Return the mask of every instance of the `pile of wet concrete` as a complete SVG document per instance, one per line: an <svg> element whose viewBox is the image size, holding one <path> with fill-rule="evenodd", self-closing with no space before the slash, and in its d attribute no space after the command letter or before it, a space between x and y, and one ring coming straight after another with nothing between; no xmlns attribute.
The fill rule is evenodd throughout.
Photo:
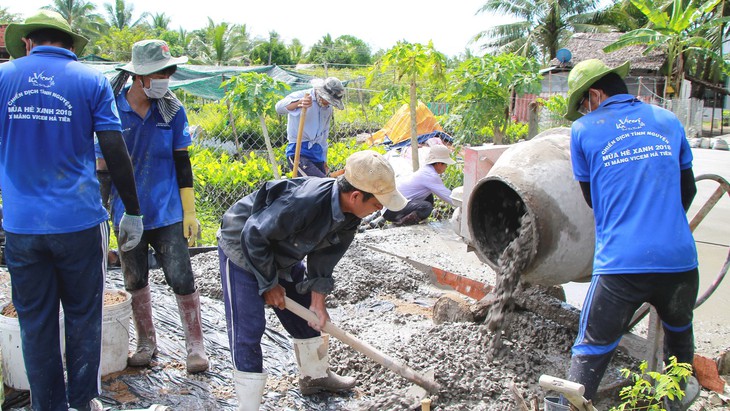
<svg viewBox="0 0 730 411"><path fill-rule="evenodd" d="M376 244L381 247L398 247L398 240L385 245L379 232L372 235L359 235L335 270L336 288L326 302L334 324L419 372L433 371L441 390L431 395L433 410L516 410L513 391L517 391L525 400L541 404L544 393L538 384L539 375L546 374L563 377L569 362L571 345L575 336L573 331L528 311L514 311L505 319L500 350L490 362L486 353L494 335L484 323L465 322L433 324L432 309L438 298L448 292L429 283L428 276L401 259L373 251L368 245ZM104 404L114 409L146 408L155 403L167 405L176 410L236 410L236 402L221 293L218 252L195 255L192 260L197 285L201 294L203 325L210 362L210 371L196 375L186 374L184 338L174 298L160 270L153 270L150 277L160 352L150 368L130 368L102 379ZM330 339L331 366L338 373L356 377L359 383L354 391L340 395L321 394L305 397L297 389L297 369L290 339L271 310L267 310L267 329L262 342L265 369L270 373L261 410L407 410L412 403L405 394L412 383L336 340ZM108 277L108 287L123 288L120 270L111 270ZM616 374L620 368L635 366L632 360L619 356L612 367ZM134 348L134 328L130 327L132 344ZM403 239L403 244L415 242L411 239ZM443 261L451 258L442 252Z"/></svg>
<svg viewBox="0 0 730 411"><path fill-rule="evenodd" d="M544 392L537 386L540 374L548 374L562 377L567 369L574 332L530 312L516 311L510 314L503 330L501 351L489 362L486 353L493 336L485 324L469 322L434 324L431 317L433 304L447 291L432 286L425 274L400 259L374 251L366 245L373 240L359 235L335 270L336 288L326 302L334 324L419 372L434 371L436 381L443 388L431 396L434 410L512 410L516 402L509 388L514 385L526 400L536 399L541 403ZM343 395L318 395L303 398L297 390L296 368L289 340L273 314L269 312L267 330L263 343L266 367L270 375L262 409L272 410L291 409L340 409L363 410L407 409L410 403L404 392L413 384L331 337L331 367L338 373L355 376L359 382L355 392ZM221 299L220 283L217 253L205 253L192 258L198 289L213 301ZM221 406L225 409L235 402L230 375L230 365L219 374L229 386L224 390L229 398ZM164 279L158 272L152 280L162 286ZM627 367L633 364L630 360L620 359Z"/></svg>

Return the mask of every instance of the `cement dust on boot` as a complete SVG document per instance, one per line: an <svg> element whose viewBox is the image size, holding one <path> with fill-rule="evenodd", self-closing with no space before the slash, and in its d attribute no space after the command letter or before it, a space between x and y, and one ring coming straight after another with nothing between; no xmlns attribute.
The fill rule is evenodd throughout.
<svg viewBox="0 0 730 411"><path fill-rule="evenodd" d="M296 359L300 370L300 375L299 382L300 392L304 395L311 395L322 391L335 392L340 392L352 389L356 384L355 378L351 377L337 375L329 369L328 343L329 339L329 335L324 335L308 339L294 339L294 347Z"/></svg>
<svg viewBox="0 0 730 411"><path fill-rule="evenodd" d="M186 350L187 352L186 365L188 373L199 373L207 370L209 366L208 359L204 347L204 341L201 320L199 294L197 290L190 295L176 295L177 304L182 324L185 334Z"/></svg>
<svg viewBox="0 0 730 411"><path fill-rule="evenodd" d="M235 389L238 402L238 411L258 411L260 407L267 378L267 373L253 373L234 370L234 377Z"/></svg>
<svg viewBox="0 0 730 411"><path fill-rule="evenodd" d="M152 317L152 307L150 286L148 285L141 289L131 291L132 299L132 307L133 317L137 338L137 346L134 353L129 357L127 362L129 366L138 367L146 366L150 364L152 358L157 354L156 335Z"/></svg>

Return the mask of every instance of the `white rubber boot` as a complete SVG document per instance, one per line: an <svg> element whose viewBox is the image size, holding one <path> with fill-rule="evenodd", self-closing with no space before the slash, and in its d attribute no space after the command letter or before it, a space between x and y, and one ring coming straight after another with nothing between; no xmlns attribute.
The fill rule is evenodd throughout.
<svg viewBox="0 0 730 411"><path fill-rule="evenodd" d="M321 391L338 392L350 390L355 386L356 382L355 378L340 376L332 372L329 368L328 343L329 339L328 334L323 336L307 339L294 339L294 346L296 358L300 369L300 375L299 382L300 392L304 395L308 395L317 393Z"/></svg>
<svg viewBox="0 0 730 411"><path fill-rule="evenodd" d="M238 401L238 411L258 411L260 407L267 378L267 373L253 373L234 370L234 376L235 388Z"/></svg>

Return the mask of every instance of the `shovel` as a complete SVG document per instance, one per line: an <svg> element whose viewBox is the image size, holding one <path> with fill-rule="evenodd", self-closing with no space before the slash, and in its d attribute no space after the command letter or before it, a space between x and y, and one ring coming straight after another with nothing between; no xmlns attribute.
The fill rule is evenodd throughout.
<svg viewBox="0 0 730 411"><path fill-rule="evenodd" d="M590 400L584 399L583 394L586 388L581 384L547 375L541 375L539 379L540 386L544 389L558 392L564 396L568 401L580 411L597 411Z"/></svg>
<svg viewBox="0 0 730 411"><path fill-rule="evenodd" d="M298 173L298 168L299 164L302 141L306 115L307 108L302 106L300 114L300 119L298 129L296 145L295 150L295 154L293 162L292 175L293 178L297 177Z"/></svg>
<svg viewBox="0 0 730 411"><path fill-rule="evenodd" d="M374 347L350 334L328 321L323 328L323 331L333 336L357 351L365 355L381 365L387 368L419 386L420 387L413 386L406 394L407 397L412 397L418 401L418 406L420 406L420 400L426 396L429 392L434 393L438 392L441 388L439 384L434 381L433 371L430 371L424 375L417 372L401 362L381 352ZM317 323L319 322L317 315L313 312L287 297L285 297L286 310L287 309L308 322Z"/></svg>

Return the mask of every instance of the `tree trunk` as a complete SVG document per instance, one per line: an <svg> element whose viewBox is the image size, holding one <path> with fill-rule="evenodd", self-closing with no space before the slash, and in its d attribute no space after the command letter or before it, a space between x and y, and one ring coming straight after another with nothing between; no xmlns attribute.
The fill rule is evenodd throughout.
<svg viewBox="0 0 730 411"><path fill-rule="evenodd" d="M263 133L268 154L272 168L273 174L276 180L280 179L280 175L278 169L278 165L276 161L274 152L271 143L267 127L265 123L265 117L262 113L259 117L262 128Z"/></svg>
<svg viewBox="0 0 730 411"><path fill-rule="evenodd" d="M415 76L411 79L410 90L410 103L411 125L411 136L412 166L415 173L419 168L418 144L417 123L417 103L416 86Z"/></svg>

